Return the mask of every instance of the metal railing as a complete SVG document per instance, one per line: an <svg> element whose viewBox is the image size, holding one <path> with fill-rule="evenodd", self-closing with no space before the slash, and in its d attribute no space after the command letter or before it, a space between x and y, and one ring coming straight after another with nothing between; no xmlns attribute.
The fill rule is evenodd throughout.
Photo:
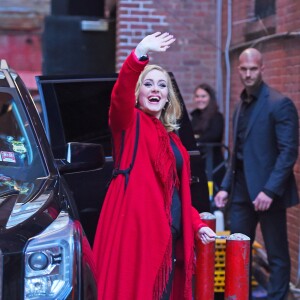
<svg viewBox="0 0 300 300"><path fill-rule="evenodd" d="M222 143L207 143L197 142L197 146L200 151L200 153L205 161L205 170L208 182L208 183L210 199L211 201L213 196L219 189L219 183L215 182L214 179L214 175L223 168L226 170L229 162L230 156L230 152L228 146ZM223 156L223 161L216 165L214 165L215 158L214 155L214 151L216 148L220 148L220 150Z"/></svg>

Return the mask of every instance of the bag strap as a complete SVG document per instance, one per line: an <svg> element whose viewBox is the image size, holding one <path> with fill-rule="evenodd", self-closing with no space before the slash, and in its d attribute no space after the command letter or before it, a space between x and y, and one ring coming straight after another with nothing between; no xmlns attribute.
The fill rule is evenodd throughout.
<svg viewBox="0 0 300 300"><path fill-rule="evenodd" d="M140 124L140 115L137 111L136 128L135 139L134 148L132 156L131 162L128 168L124 169L120 169L120 165L122 156L123 155L125 140L125 129L122 133L121 147L120 154L118 158L118 163L117 167L114 168L112 173L112 177L110 181L114 178L121 174L125 176L125 190L126 188L129 180L129 176L132 169L133 168L137 152L139 138Z"/></svg>

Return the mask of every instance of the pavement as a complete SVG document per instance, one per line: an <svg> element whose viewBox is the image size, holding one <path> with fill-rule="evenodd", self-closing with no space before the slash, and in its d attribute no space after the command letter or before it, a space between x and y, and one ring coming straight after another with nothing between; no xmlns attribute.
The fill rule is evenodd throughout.
<svg viewBox="0 0 300 300"><path fill-rule="evenodd" d="M267 294L265 289L259 286L252 290L252 300L267 300ZM300 300L300 293L295 293L290 292L287 300ZM215 293L215 295L214 300L224 300L224 293Z"/></svg>

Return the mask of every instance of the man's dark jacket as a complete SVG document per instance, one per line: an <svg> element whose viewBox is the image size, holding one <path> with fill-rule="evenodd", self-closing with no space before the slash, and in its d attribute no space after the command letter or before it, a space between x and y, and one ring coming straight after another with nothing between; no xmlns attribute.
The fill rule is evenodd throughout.
<svg viewBox="0 0 300 300"><path fill-rule="evenodd" d="M244 171L248 189L252 202L256 198L259 193L265 189L276 195L274 202L280 201L274 205L281 207L289 207L299 203L299 198L297 192L297 188L293 168L298 156L299 132L298 114L294 104L291 100L272 88L263 82L260 91L246 129L243 150L243 159ZM233 188L233 177L235 173L235 167L236 157L233 150L231 162L222 183L222 189L229 191ZM233 149L235 148L237 133L237 125L238 117L241 105L241 100L233 114Z"/></svg>

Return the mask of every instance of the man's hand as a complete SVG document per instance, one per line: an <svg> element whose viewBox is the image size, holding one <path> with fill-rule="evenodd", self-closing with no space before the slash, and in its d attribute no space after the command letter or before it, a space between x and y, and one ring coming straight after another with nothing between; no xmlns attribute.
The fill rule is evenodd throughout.
<svg viewBox="0 0 300 300"><path fill-rule="evenodd" d="M217 207L221 208L225 207L226 204L228 200L228 192L226 191L220 191L215 195L214 200Z"/></svg>
<svg viewBox="0 0 300 300"><path fill-rule="evenodd" d="M254 207L255 211L265 211L269 209L273 201L273 199L268 196L263 192L260 192L253 202Z"/></svg>
<svg viewBox="0 0 300 300"><path fill-rule="evenodd" d="M149 35L144 38L137 46L135 50L135 53L137 57L141 57L143 55L147 55L150 51L157 52L165 52L175 40L174 36L167 33L156 32L154 33Z"/></svg>
<svg viewBox="0 0 300 300"><path fill-rule="evenodd" d="M207 244L211 242L215 241L215 237L216 235L214 231L210 228L205 226L205 227L200 228L197 234L198 234L199 239L201 240L203 244Z"/></svg>

